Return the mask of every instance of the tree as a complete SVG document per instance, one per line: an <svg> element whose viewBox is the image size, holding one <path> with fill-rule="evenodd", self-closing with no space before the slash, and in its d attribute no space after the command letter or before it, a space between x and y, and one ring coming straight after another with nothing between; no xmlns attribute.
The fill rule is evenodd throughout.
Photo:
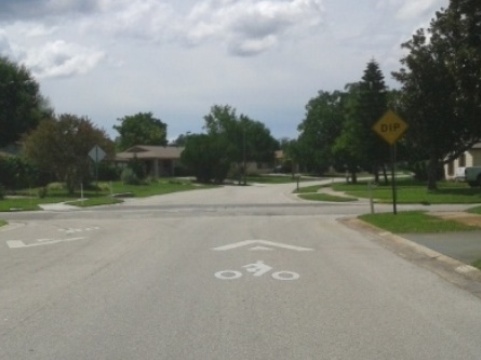
<svg viewBox="0 0 481 360"><path fill-rule="evenodd" d="M88 118L68 114L64 114L57 117L42 121L37 128L24 138L24 152L25 156L41 169L47 170L55 174L58 180L65 182L69 193L73 194L76 188L82 183L88 181L92 178L91 173L91 160L88 155L89 151L96 145L100 146L108 155L113 155L114 151L114 145L103 130L96 128Z"/></svg>
<svg viewBox="0 0 481 360"><path fill-rule="evenodd" d="M121 125L116 125L112 127L119 133L119 137L116 140L119 150L125 150L136 145L152 145L163 146L167 145L167 125L159 119L154 118L152 112L140 113L130 116L126 116L117 120L121 122Z"/></svg>
<svg viewBox="0 0 481 360"><path fill-rule="evenodd" d="M375 176L375 181L379 182L379 169L385 169L385 165L389 160L389 148L385 141L380 138L372 129L373 126L387 110L388 97L383 75L376 60L371 60L367 65L361 81L351 88L350 94L356 98L350 102L347 114L347 119L344 126L342 139L338 143L338 152L341 148L346 154L350 154L352 159L356 159L352 165L371 171ZM384 171L386 180L386 172Z"/></svg>
<svg viewBox="0 0 481 360"><path fill-rule="evenodd" d="M189 132L188 132L184 134L179 134L177 138L170 143L170 145L174 146L181 147L185 146L187 140L191 133Z"/></svg>
<svg viewBox="0 0 481 360"><path fill-rule="evenodd" d="M357 174L360 169L363 162L362 147L363 149L362 138L358 135L364 132L361 122L357 120L355 116L360 96L360 83L352 83L345 86L346 94L345 92L342 110L344 119L341 125L342 127L331 146L332 157L334 162L334 167L339 171L341 170L349 173L353 183L357 183Z"/></svg>
<svg viewBox="0 0 481 360"><path fill-rule="evenodd" d="M39 85L32 77L29 71L24 67L16 64L4 57L0 57L0 149L19 140L21 135L35 128L42 119L52 114L47 102L39 93Z"/></svg>
<svg viewBox="0 0 481 360"><path fill-rule="evenodd" d="M224 145L224 152L229 158L231 164L235 162L245 176L245 162L273 162L275 151L278 145L276 140L272 136L269 129L263 123L253 120L247 116L242 114L237 117L236 110L228 105L223 106L215 105L211 108L210 113L204 117L205 123L204 127L208 135L221 138Z"/></svg>
<svg viewBox="0 0 481 360"><path fill-rule="evenodd" d="M199 182L207 183L213 180L218 183L223 182L227 175L231 164L231 160L229 154L225 150L228 145L225 138L216 134L195 134L188 137L186 141L185 148L181 155L181 162L192 171Z"/></svg>
<svg viewBox="0 0 481 360"><path fill-rule="evenodd" d="M345 117L344 106L345 98L345 94L339 91L332 92L320 91L315 98L310 99L306 107L306 114L304 119L298 127L299 135L296 146L292 150L302 167L309 171L321 173L328 169L328 167L334 165L334 161L332 149L338 136L340 135Z"/></svg>
<svg viewBox="0 0 481 360"><path fill-rule="evenodd" d="M437 188L438 170L442 164L451 161L481 139L481 2L471 0L452 0L448 8L437 12L428 30L420 29L413 35L412 39L401 45L410 52L401 60L402 68L392 75L402 84L401 109L411 128L406 140L412 152L418 154L420 160L427 159L428 189L433 190Z"/></svg>

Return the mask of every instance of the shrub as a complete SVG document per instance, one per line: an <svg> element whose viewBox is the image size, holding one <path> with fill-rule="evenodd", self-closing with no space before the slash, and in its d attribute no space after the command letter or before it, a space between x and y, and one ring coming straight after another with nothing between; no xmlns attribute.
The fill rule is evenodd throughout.
<svg viewBox="0 0 481 360"><path fill-rule="evenodd" d="M138 185L140 184L140 180L136 173L129 167L127 167L122 170L121 177L122 182L126 185Z"/></svg>
<svg viewBox="0 0 481 360"><path fill-rule="evenodd" d="M48 187L42 187L38 188L37 192L37 196L42 199L46 197L48 194Z"/></svg>
<svg viewBox="0 0 481 360"><path fill-rule="evenodd" d="M146 170L144 164L136 158L133 158L135 159L130 160L127 166L129 168L132 170L138 179L144 179L146 176Z"/></svg>
<svg viewBox="0 0 481 360"><path fill-rule="evenodd" d="M122 170L117 166L114 165L114 164L102 162L98 165L98 180L101 181L116 181L120 179Z"/></svg>
<svg viewBox="0 0 481 360"><path fill-rule="evenodd" d="M61 191L65 189L65 187L63 183L57 182L54 182L50 183L46 186L47 190L56 191Z"/></svg>

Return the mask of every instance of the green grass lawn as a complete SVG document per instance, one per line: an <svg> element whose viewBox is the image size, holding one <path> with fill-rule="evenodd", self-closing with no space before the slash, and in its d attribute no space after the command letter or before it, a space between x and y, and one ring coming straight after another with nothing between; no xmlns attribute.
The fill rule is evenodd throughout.
<svg viewBox="0 0 481 360"><path fill-rule="evenodd" d="M121 202L118 198L112 198L111 194L129 194L134 197L143 197L166 194L175 192L211 188L215 186L207 185L200 185L187 181L183 181L172 179L162 179L158 181L143 185L125 185L121 182L105 183L99 183L100 190L88 190L84 191L83 195L85 199L83 203L75 201L81 198L81 193L78 191L72 195L68 195L65 189L59 184L50 187L46 196L42 199L35 195L37 190L30 190L18 191L16 197L8 197L0 201L0 212L13 211L23 211L40 210L39 204L66 202L71 202L71 205L82 206L92 206L110 204Z"/></svg>
<svg viewBox="0 0 481 360"><path fill-rule="evenodd" d="M274 184L297 183L297 178L290 175L258 175L254 176L247 176L247 183L257 183ZM302 175L299 179L300 182L307 181L311 181L316 178L308 177L302 177ZM232 180L236 181L239 179L234 179Z"/></svg>
<svg viewBox="0 0 481 360"><path fill-rule="evenodd" d="M481 270L481 259L478 260L472 263L472 266L476 267Z"/></svg>
<svg viewBox="0 0 481 360"><path fill-rule="evenodd" d="M400 212L396 215L391 213L373 214L368 214L359 216L360 219L375 226L393 233L438 233L445 232L468 231L479 230L479 227L468 226L452 220L446 220L433 216L421 211L411 211L407 212Z"/></svg>
<svg viewBox="0 0 481 360"><path fill-rule="evenodd" d="M332 195L323 193L300 193L299 197L306 200L316 201L337 202L350 202L359 200L357 198Z"/></svg>
<svg viewBox="0 0 481 360"><path fill-rule="evenodd" d="M11 198L8 197L0 201L0 212L19 211L26 211L39 210L39 204L55 203L72 200L74 198L70 197L65 195L61 197L55 195L46 197L42 199L37 197L33 197Z"/></svg>
<svg viewBox="0 0 481 360"><path fill-rule="evenodd" d="M103 205L110 205L124 202L121 199L110 197L103 196L103 197L92 198L86 199L82 201L82 200L69 203L71 205L77 206L80 207L87 207Z"/></svg>
<svg viewBox="0 0 481 360"><path fill-rule="evenodd" d="M472 204L481 203L481 190L477 188L471 188L466 184L462 183L442 182L438 183L438 190L432 191L427 190L426 184L407 180L399 180L397 188L397 202L401 204L411 204L416 203L429 205L430 204ZM370 198L370 191L366 183L360 183L355 185L351 184L333 184L332 188L337 191L345 192L351 196L355 197ZM390 185L380 185L373 188L373 198L380 202L392 202L392 189Z"/></svg>
<svg viewBox="0 0 481 360"><path fill-rule="evenodd" d="M329 185L311 185L313 186L300 187L299 190L296 190L296 193L304 194L307 193L314 193L318 192L321 188L328 186Z"/></svg>
<svg viewBox="0 0 481 360"><path fill-rule="evenodd" d="M481 206L477 206L479 207L475 207L468 210L468 212L475 214L480 214L481 216Z"/></svg>

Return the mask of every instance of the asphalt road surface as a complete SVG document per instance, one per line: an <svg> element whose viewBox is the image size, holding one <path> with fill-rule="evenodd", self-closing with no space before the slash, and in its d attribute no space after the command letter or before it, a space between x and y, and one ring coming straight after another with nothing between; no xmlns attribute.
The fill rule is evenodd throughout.
<svg viewBox="0 0 481 360"><path fill-rule="evenodd" d="M131 200L122 205L75 211L7 214L10 225L0 231L0 358L9 360L142 359L244 360L249 359L383 359L481 359L481 302L479 298L381 245L369 234L344 226L338 219L369 211L368 204L316 204L301 202L291 195L292 185L232 187L174 194L141 200Z"/></svg>

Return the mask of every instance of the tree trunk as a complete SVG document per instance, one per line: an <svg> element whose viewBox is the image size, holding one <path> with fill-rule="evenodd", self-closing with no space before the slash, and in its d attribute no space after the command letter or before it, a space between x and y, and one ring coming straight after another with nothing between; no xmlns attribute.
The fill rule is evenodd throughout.
<svg viewBox="0 0 481 360"><path fill-rule="evenodd" d="M436 156L431 155L429 161L428 160L427 174L427 178L428 182L427 186L429 191L432 191L437 190L437 185L438 165L439 165L438 160Z"/></svg>
<svg viewBox="0 0 481 360"><path fill-rule="evenodd" d="M379 182L379 170L378 166L374 166L373 169L374 179L374 181L377 185Z"/></svg>
<svg viewBox="0 0 481 360"><path fill-rule="evenodd" d="M357 184L357 173L354 171L352 172L351 173L352 184Z"/></svg>
<svg viewBox="0 0 481 360"><path fill-rule="evenodd" d="M384 180L385 185L388 185L389 183L389 181L387 171L385 163L382 167Z"/></svg>

